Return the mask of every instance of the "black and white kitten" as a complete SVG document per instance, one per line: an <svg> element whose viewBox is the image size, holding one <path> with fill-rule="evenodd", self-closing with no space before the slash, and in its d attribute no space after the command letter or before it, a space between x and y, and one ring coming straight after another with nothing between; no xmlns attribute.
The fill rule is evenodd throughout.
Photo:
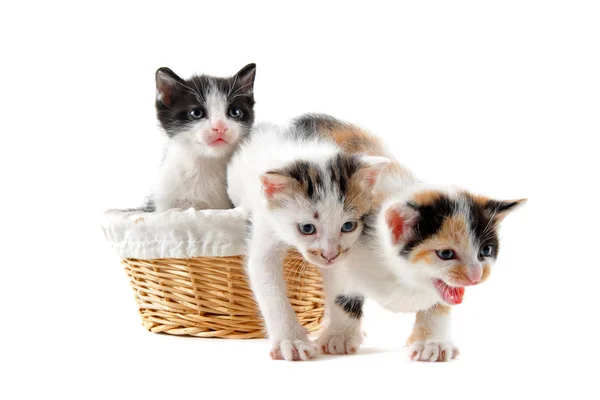
<svg viewBox="0 0 600 400"><path fill-rule="evenodd" d="M159 68L156 73L157 97L156 101L157 119L169 138L164 159L154 186L152 196L144 210L162 212L172 208L225 209L232 206L227 194L226 183L227 163L243 137L249 134L254 120L254 103L253 90L256 68L255 64L248 64L232 77L224 78L202 75L185 80L181 78L168 68Z"/></svg>

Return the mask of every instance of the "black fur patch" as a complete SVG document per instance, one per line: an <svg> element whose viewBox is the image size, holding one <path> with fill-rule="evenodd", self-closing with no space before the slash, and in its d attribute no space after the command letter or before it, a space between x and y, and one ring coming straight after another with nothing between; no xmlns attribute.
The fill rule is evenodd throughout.
<svg viewBox="0 0 600 400"><path fill-rule="evenodd" d="M357 155L339 153L327 163L325 172L316 164L305 161L298 161L281 170L273 171L292 178L297 181L304 190L309 200L314 201L320 201L324 195L334 193L338 196L341 202L345 200L349 183L352 177L363 165Z"/></svg>
<svg viewBox="0 0 600 400"><path fill-rule="evenodd" d="M416 235L402 249L400 255L407 256L417 246L436 234L440 229L446 217L452 216L457 206L456 202L445 196L441 196L431 204L425 206L415 205L410 206L419 212L419 216L415 227Z"/></svg>
<svg viewBox="0 0 600 400"><path fill-rule="evenodd" d="M242 117L234 119L228 116L227 110L223 110L227 118L239 123L246 129L248 133L254 121L254 108L253 85L255 69L255 64L249 64L232 77L228 78L213 77L205 75L195 76L187 80L181 78L168 68L160 68L157 72L157 89L162 88L164 98L168 98L168 101L157 99L156 103L157 119L169 137L174 137L178 132L199 121L189 117L189 111L197 107L206 115L206 97L209 90L216 90L227 97L228 107L236 107L241 109ZM159 75L168 77L170 84L166 85L159 77Z"/></svg>
<svg viewBox="0 0 600 400"><path fill-rule="evenodd" d="M488 212L492 214L500 213L505 212L513 208L520 203L516 201L500 201L490 200L486 203L485 207Z"/></svg>
<svg viewBox="0 0 600 400"><path fill-rule="evenodd" d="M471 232L473 232L480 246L479 251L485 246L489 245L493 245L493 250L490 256L495 259L497 257L499 241L498 242L498 237L494 223L491 218L491 214L488 212L487 207L483 207L471 198L469 198L470 214L469 223ZM478 252L478 260L483 261L484 257Z"/></svg>
<svg viewBox="0 0 600 400"><path fill-rule="evenodd" d="M358 319L362 318L363 314L364 296L359 294L348 294L344 295L338 295L336 298L335 303L341 307L349 316L353 318Z"/></svg>
<svg viewBox="0 0 600 400"><path fill-rule="evenodd" d="M349 182L351 178L362 166L360 159L355 155L340 153L328 162L326 167L331 178L331 181L335 187L337 187L341 202L344 201L347 191Z"/></svg>
<svg viewBox="0 0 600 400"><path fill-rule="evenodd" d="M119 211L126 212L155 212L156 208L154 200L150 197L148 197L145 201L143 205L141 207L135 208L122 209Z"/></svg>
<svg viewBox="0 0 600 400"><path fill-rule="evenodd" d="M288 176L298 181L302 188L304 189L309 200L318 200L321 198L321 194L326 191L325 181L323 176L323 172L318 165L305 161L298 161L281 171L278 171L283 175Z"/></svg>
<svg viewBox="0 0 600 400"><path fill-rule="evenodd" d="M358 239L363 243L368 243L372 241L376 236L376 227L378 210L372 209L366 214L361 217L361 221L363 225L360 238Z"/></svg>

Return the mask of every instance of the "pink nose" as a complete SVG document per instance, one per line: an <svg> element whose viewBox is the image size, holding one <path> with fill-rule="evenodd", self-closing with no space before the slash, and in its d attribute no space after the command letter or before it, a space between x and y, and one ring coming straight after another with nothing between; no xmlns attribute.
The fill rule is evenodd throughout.
<svg viewBox="0 0 600 400"><path fill-rule="evenodd" d="M332 261L338 257L340 253L338 249L334 249L336 250L326 250L321 252L321 256L327 260L330 261Z"/></svg>
<svg viewBox="0 0 600 400"><path fill-rule="evenodd" d="M480 281L482 277L482 270L481 266L477 265L469 265L466 271L466 275L469 280L472 284L474 284Z"/></svg>
<svg viewBox="0 0 600 400"><path fill-rule="evenodd" d="M226 125L223 121L219 120L212 125L212 129L215 133L219 134L223 134L227 132L228 129Z"/></svg>

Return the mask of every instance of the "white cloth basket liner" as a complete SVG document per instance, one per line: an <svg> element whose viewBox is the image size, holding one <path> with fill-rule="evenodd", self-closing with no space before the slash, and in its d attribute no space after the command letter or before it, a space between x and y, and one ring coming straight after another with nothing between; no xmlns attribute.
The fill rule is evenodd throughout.
<svg viewBox="0 0 600 400"><path fill-rule="evenodd" d="M245 253L246 212L241 208L225 210L196 210L192 208L186 210L174 209L161 213L150 213L138 211L108 210L103 216L101 225L105 235L110 244L120 258L154 259L165 258L219 257L241 255Z"/></svg>

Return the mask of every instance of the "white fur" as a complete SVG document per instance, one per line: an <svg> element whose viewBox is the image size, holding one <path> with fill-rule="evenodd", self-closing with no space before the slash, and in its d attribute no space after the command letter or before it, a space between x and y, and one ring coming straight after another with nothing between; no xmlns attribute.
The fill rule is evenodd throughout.
<svg viewBox="0 0 600 400"><path fill-rule="evenodd" d="M349 250L333 261L337 263L349 254L360 233L360 228L350 233L340 233L341 227L346 221L359 218L345 210L338 196L326 198L315 207L308 202L297 199L288 203L283 208L269 209L262 188L260 177L267 172L280 169L298 160L310 161L321 168L340 151L336 145L324 139L301 140L287 134L287 127L261 123L255 127L251 137L239 150L233 158L228 169L228 192L234 204L250 210L252 217L252 232L249 242L247 267L251 285L262 312L273 349L271 354L275 358L283 358L287 360L312 358L316 353L304 330L298 322L287 297L282 265L286 251L291 247L297 248L311 263L325 267L329 267L322 257L311 254L310 250L339 247ZM368 166L368 174L378 174L390 160L380 157L364 157L364 161ZM298 223L312 223L316 225L318 234L307 236L299 234ZM319 214L318 218L314 218L315 212Z"/></svg>
<svg viewBox="0 0 600 400"><path fill-rule="evenodd" d="M227 194L226 184L227 164L231 156L238 145L243 130L240 124L227 118L227 100L225 95L214 89L207 92L206 105L207 117L200 120L187 129L178 133L167 142L164 160L160 167L157 179L153 189L153 197L157 212L162 212L172 208L221 209L231 208L231 203ZM227 132L221 135L227 143L216 146L209 145L217 136L213 128L217 123L222 124L227 128Z"/></svg>
<svg viewBox="0 0 600 400"><path fill-rule="evenodd" d="M331 354L352 354L358 351L363 341L364 335L361 329L361 320L348 317L342 309L335 304L336 293L343 293L346 286L345 281L340 277L345 273L340 271L341 266L334 268L321 270L322 275L324 282L324 287L326 295L326 302L325 329L319 336L316 342L318 346L324 353Z"/></svg>

